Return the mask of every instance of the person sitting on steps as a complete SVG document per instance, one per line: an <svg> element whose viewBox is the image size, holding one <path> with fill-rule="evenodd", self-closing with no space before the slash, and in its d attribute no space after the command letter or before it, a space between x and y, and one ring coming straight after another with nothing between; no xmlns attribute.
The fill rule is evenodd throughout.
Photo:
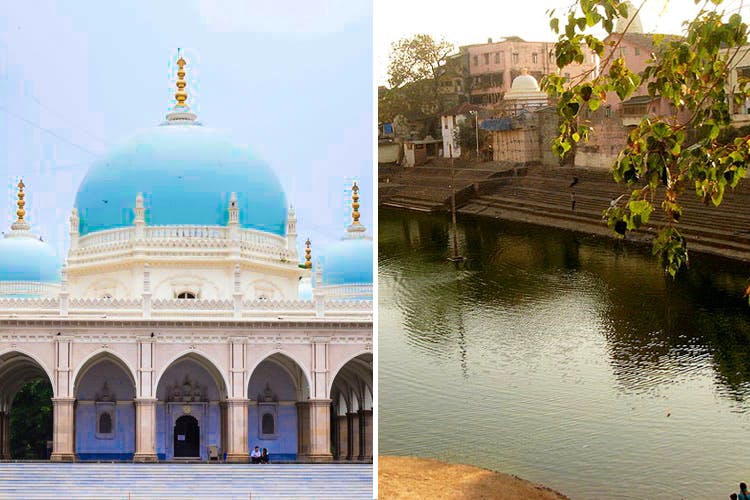
<svg viewBox="0 0 750 500"><path fill-rule="evenodd" d="M262 451L260 459L260 462L263 463L267 464L270 463L269 455L268 452L267 448L263 448Z"/></svg>
<svg viewBox="0 0 750 500"><path fill-rule="evenodd" d="M260 450L258 446L255 446L250 455L251 459L251 463L256 464L260 463L261 458L261 454Z"/></svg>

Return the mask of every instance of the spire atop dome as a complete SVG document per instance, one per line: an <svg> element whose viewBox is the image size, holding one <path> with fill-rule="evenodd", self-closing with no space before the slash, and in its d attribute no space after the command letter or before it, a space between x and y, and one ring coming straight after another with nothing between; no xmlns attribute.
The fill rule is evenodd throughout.
<svg viewBox="0 0 750 500"><path fill-rule="evenodd" d="M177 74L178 78L176 82L177 90L174 95L177 102L174 106L171 112L167 114L167 124L184 123L194 123L197 117L190 109L187 103L188 94L185 89L187 85L185 78L186 72L184 68L187 64L186 60L181 55L181 49L178 48L178 59L176 63L178 67Z"/></svg>
<svg viewBox="0 0 750 500"><path fill-rule="evenodd" d="M16 213L18 218L11 226L12 231L11 236L14 233L27 232L30 230L30 226L28 222L24 220L26 212L25 209L25 196L24 189L25 185L22 179L18 182L17 205L18 208Z"/></svg>
<svg viewBox="0 0 750 500"><path fill-rule="evenodd" d="M362 225L359 220L360 216L359 207L360 207L359 200L359 188L355 180L352 186L352 222L347 229L348 237L354 238L363 236L366 230L365 226Z"/></svg>
<svg viewBox="0 0 750 500"><path fill-rule="evenodd" d="M309 238L308 237L305 243L305 259L304 268L307 269L311 269L312 267L311 250L311 242Z"/></svg>
<svg viewBox="0 0 750 500"><path fill-rule="evenodd" d="M178 89L175 94L175 98L177 101L176 107L188 107L185 103L187 99L188 95L185 89L187 84L184 78L186 74L184 67L187 64L183 57L180 56L180 49L178 49L178 58L177 64L179 68L177 72L178 78L176 85Z"/></svg>

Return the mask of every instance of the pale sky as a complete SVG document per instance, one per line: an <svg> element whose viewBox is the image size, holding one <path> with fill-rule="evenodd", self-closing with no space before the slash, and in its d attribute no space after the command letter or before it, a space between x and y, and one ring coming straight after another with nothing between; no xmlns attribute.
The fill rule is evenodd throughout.
<svg viewBox="0 0 750 500"><path fill-rule="evenodd" d="M566 12L573 0L522 0L518 1L500 0L491 1L481 0L465 0L452 4L450 8L431 0L376 0L375 5L375 80L378 85L386 85L388 60L391 43L405 37L420 33L427 33L436 38L443 37L457 46L487 42L488 37L494 40L509 36L518 36L528 41L555 41L556 37L549 27L549 18L545 12L553 8ZM698 9L692 0L647 0L641 12L641 20L645 32L680 34L682 21L694 16ZM736 10L741 4L741 0L726 0L723 8ZM750 1L744 1L743 16L747 22L750 18ZM632 0L634 5L639 6L639 0Z"/></svg>
<svg viewBox="0 0 750 500"><path fill-rule="evenodd" d="M89 0L0 1L0 187L0 231L7 231L15 216L15 185L21 175L27 187L27 217L34 231L52 244L62 258L68 246L68 220L79 184L93 161L136 131L159 124L174 101L175 64L178 46L187 58L188 103L205 126L228 131L237 142L247 145L275 170L297 214L300 245L310 236L314 253L342 236L351 218L347 188L355 178L360 186L362 220L371 230L375 199L372 186L373 91L372 80L372 5L370 1L328 0L291 0L283 3L258 0L209 0L100 2Z"/></svg>

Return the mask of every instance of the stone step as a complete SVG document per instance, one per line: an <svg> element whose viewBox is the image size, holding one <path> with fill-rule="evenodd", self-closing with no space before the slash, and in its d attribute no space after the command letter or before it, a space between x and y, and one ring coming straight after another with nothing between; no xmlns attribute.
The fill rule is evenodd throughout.
<svg viewBox="0 0 750 500"><path fill-rule="evenodd" d="M39 462L25 463L7 463L0 463L0 498L132 498L299 498L372 498L373 469L371 464L267 464L261 465L239 464L143 464L122 463L56 464Z"/></svg>

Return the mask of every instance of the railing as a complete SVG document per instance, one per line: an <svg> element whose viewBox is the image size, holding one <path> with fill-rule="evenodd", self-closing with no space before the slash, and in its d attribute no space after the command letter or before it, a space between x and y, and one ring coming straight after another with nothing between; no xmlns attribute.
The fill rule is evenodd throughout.
<svg viewBox="0 0 750 500"><path fill-rule="evenodd" d="M312 301L298 300L257 300L249 301L218 299L156 299L152 300L148 297L120 299L86 298L69 298L65 292L58 297L20 298L0 297L0 318L34 318L55 316L59 317L105 319L126 319L151 318L181 320L202 319L223 319L276 321L283 320L346 319L372 321L373 305L372 300L332 300L324 295Z"/></svg>
<svg viewBox="0 0 750 500"><path fill-rule="evenodd" d="M188 238L211 239L228 239L228 232L226 227L218 226L179 225L181 226L148 226L144 227L144 239L181 239Z"/></svg>
<svg viewBox="0 0 750 500"><path fill-rule="evenodd" d="M325 295L330 298L334 299L347 298L353 298L372 299L373 295L373 288L371 284L348 284L344 285L331 285L325 287Z"/></svg>
<svg viewBox="0 0 750 500"><path fill-rule="evenodd" d="M45 283L22 281L0 281L0 297L5 296L16 296L19 298L26 296L48 297L57 295L60 289L60 285L53 283Z"/></svg>
<svg viewBox="0 0 750 500"><path fill-rule="evenodd" d="M120 243L130 241L134 236L134 227L125 227L100 231L99 231L79 237L79 247L91 247L104 245L108 245L114 243Z"/></svg>
<svg viewBox="0 0 750 500"><path fill-rule="evenodd" d="M169 240L188 241L200 240L217 241L230 241L230 229L224 226L182 225L168 226L144 226L142 235L140 239L148 242ZM136 241L136 231L134 226L100 231L81 236L78 241L78 248L82 250L104 246L109 247ZM252 229L239 229L239 240L242 246L267 252L273 250L286 249L286 238L281 236Z"/></svg>

